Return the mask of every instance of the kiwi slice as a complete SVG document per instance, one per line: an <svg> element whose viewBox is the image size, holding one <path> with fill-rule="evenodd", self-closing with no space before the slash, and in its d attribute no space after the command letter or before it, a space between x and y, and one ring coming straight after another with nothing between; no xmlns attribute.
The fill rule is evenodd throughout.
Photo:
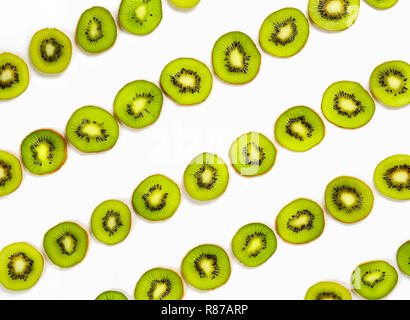
<svg viewBox="0 0 410 320"><path fill-rule="evenodd" d="M353 289L362 297L369 300L377 300L382 298L389 294L393 290L397 283L398 279L398 274L394 267L384 261L378 260L380 261L373 261L361 264L356 268L352 274L352 281Z"/></svg>
<svg viewBox="0 0 410 320"><path fill-rule="evenodd" d="M128 300L128 299L122 292L116 291L106 291L97 296L95 300Z"/></svg>
<svg viewBox="0 0 410 320"><path fill-rule="evenodd" d="M387 9L392 7L399 1L397 0L365 0L368 4L378 9Z"/></svg>
<svg viewBox="0 0 410 320"><path fill-rule="evenodd" d="M145 127L155 122L159 118L163 103L163 95L161 90L152 82L142 80L138 80L129 83L122 88L115 97L114 104L114 113L126 126L137 129Z"/></svg>
<svg viewBox="0 0 410 320"><path fill-rule="evenodd" d="M359 13L360 5L360 0L309 0L308 7L309 15L311 19L315 24L321 28L328 30L337 31L346 29L353 25L356 20Z"/></svg>
<svg viewBox="0 0 410 320"><path fill-rule="evenodd" d="M162 7L161 0L122 0L119 10L119 21L122 27L127 31L133 34L139 35L143 35L148 34L155 30L160 23L162 19Z"/></svg>
<svg viewBox="0 0 410 320"><path fill-rule="evenodd" d="M396 255L397 263L401 271L407 275L410 276L410 241L408 241L402 245L398 250Z"/></svg>
<svg viewBox="0 0 410 320"><path fill-rule="evenodd" d="M319 237L323 232L325 224L324 214L322 208L315 202L309 199L300 198L291 202L280 211L276 219L276 228L278 233L282 238L284 240L290 243L297 244L303 244L311 241Z"/></svg>
<svg viewBox="0 0 410 320"><path fill-rule="evenodd" d="M325 135L325 127L322 120L318 114L310 108L303 106L298 106L291 108L281 114L275 124L275 136L277 141L284 147L293 151L303 152L308 150L319 144L323 139Z"/></svg>
<svg viewBox="0 0 410 320"><path fill-rule="evenodd" d="M352 300L352 297L348 289L341 285L335 282L328 282L322 281L324 282L319 282L311 286L306 293L305 300Z"/></svg>
<svg viewBox="0 0 410 320"><path fill-rule="evenodd" d="M95 6L84 11L79 19L76 32L76 39L81 48L86 51L92 53L100 53L112 47L116 41L117 35L117 28L114 19L108 10L99 6Z"/></svg>
<svg viewBox="0 0 410 320"><path fill-rule="evenodd" d="M42 274L44 262L43 258L39 251L29 244L27 243L22 242L18 243L14 243L4 247L0 253L0 282L5 289L16 291L25 290L34 286L37 282Z"/></svg>
<svg viewBox="0 0 410 320"><path fill-rule="evenodd" d="M110 245L116 244L124 240L129 233L131 226L131 214L130 210L126 204L118 200L107 200L98 205L93 212L91 219L91 230L97 240Z"/></svg>
<svg viewBox="0 0 410 320"><path fill-rule="evenodd" d="M261 46L264 51L274 56L281 57L289 57L298 53L305 45L309 36L309 24L307 19L301 11L295 8L283 8L269 15L264 21L259 32L259 41Z"/></svg>
<svg viewBox="0 0 410 320"><path fill-rule="evenodd" d="M0 100L6 100L14 98L18 96L24 92L28 86L29 82L29 71L26 63L22 59L15 55L10 53L0 53Z"/></svg>
<svg viewBox="0 0 410 320"><path fill-rule="evenodd" d="M254 176L261 175L269 171L274 165L276 158L277 150L273 143L266 137L262 134L255 132L251 132L243 135L236 139L230 148L230 159L233 167L238 173L244 176Z"/></svg>
<svg viewBox="0 0 410 320"><path fill-rule="evenodd" d="M46 231L43 241L43 245L46 253L51 262L60 267L65 268L71 267L81 262L84 258L88 249L88 236L87 231L77 224L73 222L63 222Z"/></svg>
<svg viewBox="0 0 410 320"><path fill-rule="evenodd" d="M71 61L72 49L71 41L64 33L57 29L53 28L46 28L36 32L32 38L29 49L30 58L32 63L40 72L53 74L60 73L66 69Z"/></svg>
<svg viewBox="0 0 410 320"><path fill-rule="evenodd" d="M135 288L134 295L136 300L182 300L184 293L184 288L182 280L178 274L174 271L169 269L159 268L154 268L144 273L138 281Z"/></svg>
<svg viewBox="0 0 410 320"><path fill-rule="evenodd" d="M325 201L328 212L336 219L342 222L349 223L353 223L361 220L367 217L370 213L373 207L374 199L373 193L368 185L356 178L348 176L342 176L333 180L327 185L325 193Z"/></svg>
<svg viewBox="0 0 410 320"><path fill-rule="evenodd" d="M133 192L132 201L134 209L138 214L147 219L153 221L158 221L168 219L175 213L179 206L181 198L180 190L177 184L166 176L160 174L156 174L147 178L141 182Z"/></svg>
<svg viewBox="0 0 410 320"><path fill-rule="evenodd" d="M22 170L20 162L17 157L8 152L4 151L0 151L0 197L7 195L13 192L20 186L22 179Z"/></svg>
<svg viewBox="0 0 410 320"><path fill-rule="evenodd" d="M196 247L188 252L184 258L181 265L182 275L189 284L194 287L201 290L210 290L221 286L227 282L230 276L231 268L229 258L226 252L220 246L209 244L205 244Z"/></svg>
<svg viewBox="0 0 410 320"><path fill-rule="evenodd" d="M261 62L261 56L257 47L249 36L241 32L229 32L220 37L216 42L213 48L212 57L213 68L217 76L223 81L234 84L243 84L252 81L258 74Z"/></svg>
<svg viewBox="0 0 410 320"><path fill-rule="evenodd" d="M66 128L66 135L71 144L79 150L86 153L107 151L112 148L118 140L119 134L119 127L115 118L108 112L100 107L92 106L85 106L78 109L73 113L68 122Z"/></svg>
<svg viewBox="0 0 410 320"><path fill-rule="evenodd" d="M269 227L264 224L258 223L252 223L241 227L233 237L231 245L233 253L238 260L243 264L249 267L255 267L260 265L267 261L274 253L277 247L277 240L275 234Z"/></svg>
<svg viewBox="0 0 410 320"><path fill-rule="evenodd" d="M196 6L199 2L201 0L170 0L171 3L177 7L184 8L192 8Z"/></svg>
<svg viewBox="0 0 410 320"><path fill-rule="evenodd" d="M229 180L229 173L226 164L221 158L214 154L210 153L201 153L193 159L184 172L184 185L187 192L191 197L197 200L204 201L215 199L222 195L226 190Z"/></svg>
<svg viewBox="0 0 410 320"><path fill-rule="evenodd" d="M375 169L373 178L376 186L379 191L386 196L394 199L403 200L410 200L410 155L402 155L398 154L387 158L379 163Z"/></svg>
<svg viewBox="0 0 410 320"><path fill-rule="evenodd" d="M376 67L373 71L370 78L370 89L375 98L384 104L391 107L399 107L404 106L410 103L410 92L409 88L410 82L410 65L403 61L388 61Z"/></svg>
<svg viewBox="0 0 410 320"><path fill-rule="evenodd" d="M191 105L200 103L207 99L212 89L213 79L212 75L208 67L200 61L190 58L179 58L166 65L161 73L160 84L165 93L176 102L181 105Z"/></svg>

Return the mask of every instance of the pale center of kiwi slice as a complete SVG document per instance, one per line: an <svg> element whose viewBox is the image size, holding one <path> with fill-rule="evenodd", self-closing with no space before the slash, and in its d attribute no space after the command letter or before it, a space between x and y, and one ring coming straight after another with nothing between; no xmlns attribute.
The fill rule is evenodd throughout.
<svg viewBox="0 0 410 320"><path fill-rule="evenodd" d="M242 52L236 47L229 53L229 61L232 67L236 69L242 69L244 66L244 56Z"/></svg>
<svg viewBox="0 0 410 320"><path fill-rule="evenodd" d="M50 42L46 44L44 48L44 51L48 57L50 57L54 56L56 49L56 48L53 43L52 45L52 43L50 43Z"/></svg>
<svg viewBox="0 0 410 320"><path fill-rule="evenodd" d="M316 300L343 300L340 297L333 292L322 292L316 296Z"/></svg>
<svg viewBox="0 0 410 320"><path fill-rule="evenodd" d="M325 4L324 8L327 14L331 16L335 16L343 14L345 10L345 4L343 0L330 0Z"/></svg>
<svg viewBox="0 0 410 320"><path fill-rule="evenodd" d="M340 97L339 100L339 106L341 110L349 114L351 114L355 112L358 108L357 104L351 99L343 97Z"/></svg>
<svg viewBox="0 0 410 320"><path fill-rule="evenodd" d="M387 76L386 80L388 87L392 89L393 90L397 90L401 88L402 84L402 79L399 77L393 74L389 74L391 75Z"/></svg>
<svg viewBox="0 0 410 320"><path fill-rule="evenodd" d="M144 20L145 17L147 13L147 5L145 4L141 4L135 9L135 13L136 17L140 20Z"/></svg>
<svg viewBox="0 0 410 320"><path fill-rule="evenodd" d="M287 228L294 232L298 233L299 232L305 230L309 230L313 228L313 222L315 218L315 217L309 210L305 209L299 211L289 219L288 218L287 224Z"/></svg>
<svg viewBox="0 0 410 320"><path fill-rule="evenodd" d="M89 25L89 29L88 33L91 38L94 39L99 37L101 33L100 31L100 27L98 23L94 21Z"/></svg>
<svg viewBox="0 0 410 320"><path fill-rule="evenodd" d="M112 216L111 216L107 219L106 226L111 230L112 230L116 227L117 223L117 221L116 217Z"/></svg>
<svg viewBox="0 0 410 320"><path fill-rule="evenodd" d="M248 253L252 255L253 254L260 251L260 250L264 248L264 244L261 238L259 237L253 237L249 242L247 246L247 249Z"/></svg>
<svg viewBox="0 0 410 320"><path fill-rule="evenodd" d="M164 297L164 296L169 290L168 286L166 282L160 281L162 282L157 282L154 284L153 285L152 296L153 300L159 300Z"/></svg>
<svg viewBox="0 0 410 320"><path fill-rule="evenodd" d="M259 162L261 157L260 150L255 144L250 144L248 147L248 157L250 161L250 162L254 163L258 163Z"/></svg>
<svg viewBox="0 0 410 320"><path fill-rule="evenodd" d="M279 31L275 36L283 42L284 42L290 38L293 34L294 30L290 24L285 24L285 25L281 27Z"/></svg>
<svg viewBox="0 0 410 320"><path fill-rule="evenodd" d="M385 273L380 270L376 270L372 271L366 271L362 278L362 282L366 285L372 288L377 284L384 281L385 277Z"/></svg>
<svg viewBox="0 0 410 320"><path fill-rule="evenodd" d="M149 202L152 207L158 207L162 204L164 195L163 191L159 189L155 189L157 190L152 191L148 197L147 196L147 201Z"/></svg>
<svg viewBox="0 0 410 320"><path fill-rule="evenodd" d="M82 132L87 135L91 137L97 137L102 135L101 127L98 125L94 123L89 122L82 127Z"/></svg>
<svg viewBox="0 0 410 320"><path fill-rule="evenodd" d="M56 240L59 247L60 247L62 254L68 255L72 255L75 251L77 246L78 240L71 234L67 232L65 232Z"/></svg>
<svg viewBox="0 0 410 320"><path fill-rule="evenodd" d="M15 280L20 279L26 281L33 268L34 261L28 257L25 253L20 252L18 253L12 254L9 258L10 261L7 265L8 270L8 274L12 280Z"/></svg>
<svg viewBox="0 0 410 320"><path fill-rule="evenodd" d="M398 170L394 172L393 172L391 176L391 179L394 184L406 184L409 182L410 178L409 172L406 170Z"/></svg>
<svg viewBox="0 0 410 320"><path fill-rule="evenodd" d="M342 202L345 207L350 208L356 205L357 204L359 199L358 198L354 193L346 191L342 191L339 196L339 200Z"/></svg>
<svg viewBox="0 0 410 320"><path fill-rule="evenodd" d="M196 78L190 74L184 73L180 75L177 80L179 84L183 87L194 89L196 86Z"/></svg>
<svg viewBox="0 0 410 320"><path fill-rule="evenodd" d="M290 221L290 224L295 227L297 228L301 228L303 226L307 225L309 223L310 219L311 218L307 215L303 214L301 215L300 215L296 218L295 219Z"/></svg>
<svg viewBox="0 0 410 320"><path fill-rule="evenodd" d="M68 236L62 240L62 245L63 245L66 252L71 253L74 251L75 242L74 241L72 237Z"/></svg>
<svg viewBox="0 0 410 320"><path fill-rule="evenodd" d="M0 68L0 82L5 83L10 82L14 80L15 74L12 69L11 69L7 67L6 68L2 70Z"/></svg>
<svg viewBox="0 0 410 320"><path fill-rule="evenodd" d="M8 175L8 174L5 168L3 168L0 164L0 180L1 180L7 177Z"/></svg>
<svg viewBox="0 0 410 320"><path fill-rule="evenodd" d="M292 123L291 128L292 131L299 136L304 137L308 136L310 130L305 124L300 121Z"/></svg>
<svg viewBox="0 0 410 320"><path fill-rule="evenodd" d="M46 161L49 159L50 153L50 147L47 142L45 142L43 141L34 148L37 158L41 160L42 161Z"/></svg>
<svg viewBox="0 0 410 320"><path fill-rule="evenodd" d="M131 107L134 114L138 114L142 112L146 107L148 103L148 99L144 97L138 97L131 103Z"/></svg>
<svg viewBox="0 0 410 320"><path fill-rule="evenodd" d="M209 184L213 181L214 177L214 172L208 168L204 168L206 169L201 173L200 177L203 184Z"/></svg>
<svg viewBox="0 0 410 320"><path fill-rule="evenodd" d="M202 258L199 263L199 267L204 274L209 277L210 276L214 273L215 269L214 265L214 261L211 259L206 258Z"/></svg>
<svg viewBox="0 0 410 320"><path fill-rule="evenodd" d="M23 274L28 266L28 265L27 261L20 255L13 259L13 264L14 272L19 275Z"/></svg>

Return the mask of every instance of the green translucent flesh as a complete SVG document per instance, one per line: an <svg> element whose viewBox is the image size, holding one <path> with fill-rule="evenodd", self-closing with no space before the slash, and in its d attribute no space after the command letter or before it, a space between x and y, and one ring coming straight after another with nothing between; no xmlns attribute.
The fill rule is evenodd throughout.
<svg viewBox="0 0 410 320"><path fill-rule="evenodd" d="M394 199L403 200L410 200L410 155L395 155L390 157L389 157L379 163L376 168L373 176L375 185L380 192L386 196Z"/></svg>
<svg viewBox="0 0 410 320"><path fill-rule="evenodd" d="M391 107L399 107L404 106L410 103L410 65L403 61L389 61L377 66L372 73L370 79L370 88L375 98L384 104Z"/></svg>
<svg viewBox="0 0 410 320"><path fill-rule="evenodd" d="M200 61L189 58L181 58L173 61L166 65L161 74L160 81L161 86L165 93L172 99L179 104L184 105L190 105L197 104L204 101L209 95L212 89L213 79L212 75L208 67Z"/></svg>
<svg viewBox="0 0 410 320"><path fill-rule="evenodd" d="M136 300L181 300L184 294L184 288L182 280L176 272L172 270L160 268L156 268L148 271L143 274L137 283L135 288L134 295Z"/></svg>
<svg viewBox="0 0 410 320"><path fill-rule="evenodd" d="M114 101L114 113L125 125L137 129L145 127L155 122L159 118L163 103L163 96L162 92L154 83L142 80L137 80L126 85L119 91Z"/></svg>
<svg viewBox="0 0 410 320"><path fill-rule="evenodd" d="M181 268L184 279L192 286L201 290L210 290L221 286L226 283L229 278L231 270L229 258L225 251L221 247L214 245L201 245L188 252L188 254L183 259Z"/></svg>
<svg viewBox="0 0 410 320"><path fill-rule="evenodd" d="M118 139L119 133L119 127L115 118L107 111L101 108L93 106L86 106L76 110L72 115L69 120L66 127L66 135L71 144L81 151L86 153L95 152L100 152L108 150L114 146Z"/></svg>
<svg viewBox="0 0 410 320"><path fill-rule="evenodd" d="M240 174L244 176L255 176L264 174L272 168L275 162L277 150L273 143L265 136L259 133L251 132L252 133L245 134L239 137L232 145L230 149L230 160L235 170Z"/></svg>
<svg viewBox="0 0 410 320"><path fill-rule="evenodd" d="M318 26L324 29L336 31L343 30L353 25L356 20L359 13L360 5L360 0L309 0L308 7L309 15L313 22Z"/></svg>
<svg viewBox="0 0 410 320"><path fill-rule="evenodd" d="M301 244L309 242L319 237L322 233L324 228L325 222L322 208L316 203L308 199L298 199L291 202L282 209L279 213L276 220L276 226L278 234L286 241L295 244Z"/></svg>
<svg viewBox="0 0 410 320"><path fill-rule="evenodd" d="M184 185L187 192L191 197L197 200L204 201L215 199L222 195L226 189L229 181L229 173L226 164L221 158L214 154L210 153L202 153L193 159L184 172Z"/></svg>
<svg viewBox="0 0 410 320"><path fill-rule="evenodd" d="M392 7L399 1L397 0L365 0L367 3L374 7L378 9L387 9Z"/></svg>
<svg viewBox="0 0 410 320"><path fill-rule="evenodd" d="M44 73L59 73L65 70L68 66L71 60L72 50L71 40L62 32L57 29L46 28L35 33L31 41L29 51L30 57L33 64L38 70Z"/></svg>
<svg viewBox="0 0 410 320"><path fill-rule="evenodd" d="M243 84L249 82L255 78L259 71L261 60L261 56L259 51L249 36L241 32L229 32L218 39L215 44L212 53L212 62L215 73L220 79L226 82L236 84Z"/></svg>
<svg viewBox="0 0 410 320"><path fill-rule="evenodd" d="M401 271L407 275L410 276L410 241L408 241L400 247L397 252L397 263Z"/></svg>
<svg viewBox="0 0 410 320"><path fill-rule="evenodd" d="M196 6L199 2L201 0L170 0L171 3L176 6L182 8L192 8Z"/></svg>
<svg viewBox="0 0 410 320"><path fill-rule="evenodd" d="M318 282L309 288L305 296L305 300L352 300L352 297L348 289L337 283L333 282Z"/></svg>
<svg viewBox="0 0 410 320"><path fill-rule="evenodd" d="M384 261L373 261L359 265L352 274L352 281L353 289L362 297L369 300L377 300L382 298L389 294L393 290L397 283L398 279L398 274L394 267L393 267L388 263Z"/></svg>
<svg viewBox="0 0 410 320"><path fill-rule="evenodd" d="M259 40L263 50L272 55L280 57L289 57L294 55L300 51L305 45L309 36L309 24L307 19L301 11L295 8L284 8L273 13L264 20L259 33Z"/></svg>
<svg viewBox="0 0 410 320"><path fill-rule="evenodd" d="M325 201L328 212L337 220L347 223L353 223L361 220L367 217L373 208L374 198L372 191L365 183L360 180L353 177L343 176L335 179L327 185L325 193Z"/></svg>
<svg viewBox="0 0 410 320"><path fill-rule="evenodd" d="M106 9L102 7L93 7L83 12L80 18L77 26L76 37L78 43L86 52L97 53L107 50L113 46L117 37L117 29L116 24L110 12Z"/></svg>
<svg viewBox="0 0 410 320"><path fill-rule="evenodd" d="M0 197L7 195L13 192L20 186L22 179L22 170L20 162L17 157L5 151L0 151Z"/></svg>
<svg viewBox="0 0 410 320"><path fill-rule="evenodd" d="M84 258L87 252L88 246L88 235L86 231L76 223L68 222L63 222L48 230L44 237L43 244L46 253L51 262L60 267L66 268L71 267L81 262Z"/></svg>
<svg viewBox="0 0 410 320"><path fill-rule="evenodd" d="M29 71L26 63L22 59L17 56L10 53L2 53L0 56L0 100L5 100L14 98L18 96L23 93L26 89L29 83Z"/></svg>
<svg viewBox="0 0 410 320"><path fill-rule="evenodd" d="M160 23L162 19L162 7L161 0L122 0L119 11L119 20L122 27L127 31L131 33L139 35L143 35L151 33Z"/></svg>
<svg viewBox="0 0 410 320"><path fill-rule="evenodd" d="M267 261L274 253L277 247L277 240L273 231L266 225L258 223L251 223L240 228L233 238L231 244L233 253L240 262L249 267L255 267L260 265Z"/></svg>
<svg viewBox="0 0 410 320"><path fill-rule="evenodd" d="M97 296L95 300L128 300L128 298L122 293L118 291L106 291Z"/></svg>
<svg viewBox="0 0 410 320"><path fill-rule="evenodd" d="M309 108L304 106L299 106L288 109L280 116L276 122L275 127L275 136L278 142L284 147L293 151L303 152L308 150L319 144L323 139L325 135L325 128L323 122L316 112Z"/></svg>
<svg viewBox="0 0 410 320"><path fill-rule="evenodd" d="M136 212L143 217L149 220L156 221L164 220L170 218L175 213L179 206L181 197L180 190L177 184L165 176L157 174L149 177L140 183L134 191L132 198L133 206Z"/></svg>

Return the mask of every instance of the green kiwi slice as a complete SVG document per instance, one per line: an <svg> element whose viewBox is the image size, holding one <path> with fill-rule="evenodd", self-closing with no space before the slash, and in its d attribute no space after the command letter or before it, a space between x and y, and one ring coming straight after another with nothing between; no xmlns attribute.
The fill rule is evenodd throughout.
<svg viewBox="0 0 410 320"><path fill-rule="evenodd" d="M182 261L181 269L183 278L192 286L201 290L211 290L221 286L227 282L230 276L231 268L229 258L226 252L219 246L211 244L205 244L196 247L189 251Z"/></svg>
<svg viewBox="0 0 410 320"><path fill-rule="evenodd" d="M28 86L29 82L29 71L26 63L22 59L15 55L10 53L0 53L0 100L6 100L14 98L18 96L24 92Z"/></svg>
<svg viewBox="0 0 410 320"><path fill-rule="evenodd" d="M321 28L328 30L337 31L346 29L353 25L356 20L359 13L360 5L360 0L309 0L308 7L309 15L311 19L315 24Z"/></svg>
<svg viewBox="0 0 410 320"><path fill-rule="evenodd" d="M403 61L388 61L376 67L373 71L370 78L370 89L375 98L384 104L391 107L399 107L404 106L410 103L410 92L409 88L410 84L410 65Z"/></svg>
<svg viewBox="0 0 410 320"><path fill-rule="evenodd" d="M323 122L319 115L313 110L304 106L297 106L289 109L280 115L275 124L275 139L284 147L293 151L303 152L308 150L319 144L323 139L325 135L325 127Z"/></svg>
<svg viewBox="0 0 410 320"><path fill-rule="evenodd" d="M275 252L277 247L277 240L275 234L269 227L264 224L258 223L251 223L240 228L234 236L231 243L233 253L240 262L246 266L251 267L255 267L260 265L267 261Z"/></svg>
<svg viewBox="0 0 410 320"><path fill-rule="evenodd" d="M14 243L4 247L0 253L0 282L6 289L15 291L26 290L34 286L39 279L43 271L44 261L40 252L28 243L21 242L19 243Z"/></svg>
<svg viewBox="0 0 410 320"><path fill-rule="evenodd" d="M291 202L280 211L276 219L276 228L278 233L282 238L284 240L290 243L297 244L303 244L311 241L319 237L323 232L325 224L325 220L323 210L317 203L309 199L300 198L302 199L297 199Z"/></svg>
<svg viewBox="0 0 410 320"><path fill-rule="evenodd" d="M199 2L201 0L170 0L170 1L174 6L182 8L192 8L196 6Z"/></svg>
<svg viewBox="0 0 410 320"><path fill-rule="evenodd" d="M356 178L348 176L342 176L333 180L327 185L325 193L325 201L328 212L336 219L342 222L349 223L353 223L361 220L367 217L370 213L373 207L374 199L373 193L368 185Z"/></svg>
<svg viewBox="0 0 410 320"><path fill-rule="evenodd" d="M60 73L66 69L71 61L72 49L71 41L64 33L57 29L53 28L47 28L37 31L32 38L29 49L29 52L32 63L40 72L53 74L56 73Z"/></svg>
<svg viewBox="0 0 410 320"><path fill-rule="evenodd" d="M216 42L213 48L212 55L212 60L213 68L217 76L223 81L234 84L243 84L252 81L258 74L261 62L261 56L257 47L249 36L241 32L229 32L220 37Z"/></svg>
<svg viewBox="0 0 410 320"><path fill-rule="evenodd" d="M397 0L365 0L367 3L375 8L380 9L387 9L392 7L399 1Z"/></svg>
<svg viewBox="0 0 410 320"><path fill-rule="evenodd" d="M309 36L309 24L307 19L301 11L295 8L283 8L269 15L264 21L259 32L259 41L261 46L264 51L274 56L281 57L289 57L298 53L305 45Z"/></svg>
<svg viewBox="0 0 410 320"><path fill-rule="evenodd" d="M97 296L95 300L128 300L128 299L122 292L116 291L106 291Z"/></svg>
<svg viewBox="0 0 410 320"><path fill-rule="evenodd" d="M13 192L20 186L22 179L23 175L21 165L19 159L10 153L5 151L0 151L0 197L7 195Z"/></svg>
<svg viewBox="0 0 410 320"><path fill-rule="evenodd" d="M97 240L110 245L116 244L124 240L129 233L131 226L131 214L130 210L126 204L118 200L107 200L98 205L93 212L91 219L91 230Z"/></svg>
<svg viewBox="0 0 410 320"><path fill-rule="evenodd" d="M335 282L330 282L322 281L324 282L319 282L311 286L306 293L305 300L352 300L352 297L348 289L341 285Z"/></svg>
<svg viewBox="0 0 410 320"><path fill-rule="evenodd" d="M146 219L153 221L159 221L168 219L175 213L179 206L181 198L179 186L173 181L167 177L160 174L156 174L147 178L141 182L133 192L132 199L133 207L138 214Z"/></svg>
<svg viewBox="0 0 410 320"><path fill-rule="evenodd" d="M357 267L352 274L352 280L353 289L362 297L369 300L377 300L382 298L389 294L393 290L397 283L398 279L398 274L394 267L384 261L379 260L365 263L358 266Z"/></svg>
<svg viewBox="0 0 410 320"><path fill-rule="evenodd" d="M112 148L118 140L119 134L119 127L117 122L113 115L100 107L92 106L84 106L75 111L70 118L66 126L66 135L71 144L79 150L86 153L107 151Z"/></svg>
<svg viewBox="0 0 410 320"><path fill-rule="evenodd" d="M401 200L410 200L410 155L402 155L398 154L387 158L379 163L376 168L373 176L375 184L378 190L384 195L391 198Z"/></svg>
<svg viewBox="0 0 410 320"><path fill-rule="evenodd" d="M144 273L138 281L135 288L134 295L136 300L181 300L184 295L184 286L181 277L174 271L169 269L159 268L154 268Z"/></svg>
<svg viewBox="0 0 410 320"><path fill-rule="evenodd" d="M76 38L77 42L83 50L92 53L99 53L109 49L114 45L117 37L117 28L114 19L108 10L99 6L95 6L84 11L79 19L76 32Z"/></svg>
<svg viewBox="0 0 410 320"><path fill-rule="evenodd" d="M409 276L410 276L410 241L408 241L405 243L398 249L396 257L398 266L403 273Z"/></svg>
<svg viewBox="0 0 410 320"><path fill-rule="evenodd" d="M127 31L133 34L139 35L143 35L148 34L155 30L160 23L162 19L162 7L161 0L122 0L119 10L119 21L122 27Z"/></svg>
<svg viewBox="0 0 410 320"><path fill-rule="evenodd" d="M143 80L138 80L129 83L122 88L115 97L114 104L114 113L126 126L137 129L145 127L154 123L159 118L163 103L163 95L161 90L154 83Z"/></svg>
<svg viewBox="0 0 410 320"><path fill-rule="evenodd" d="M88 235L86 230L76 223L72 222L63 222L46 231L43 241L43 245L46 253L51 262L60 267L65 268L71 267L81 262L84 258L88 249Z"/></svg>

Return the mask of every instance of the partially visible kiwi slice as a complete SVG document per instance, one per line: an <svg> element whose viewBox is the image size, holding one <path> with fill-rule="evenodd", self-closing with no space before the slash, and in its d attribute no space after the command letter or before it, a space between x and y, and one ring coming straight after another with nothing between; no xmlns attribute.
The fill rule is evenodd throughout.
<svg viewBox="0 0 410 320"><path fill-rule="evenodd" d="M405 243L398 249L396 257L398 266L403 273L409 276L410 276L410 241L408 241Z"/></svg>
<svg viewBox="0 0 410 320"><path fill-rule="evenodd" d="M116 291L106 291L97 296L95 300L128 300L128 299L122 292Z"/></svg>
<svg viewBox="0 0 410 320"><path fill-rule="evenodd" d="M201 0L170 0L171 3L176 6L182 8L192 8L196 6L199 2Z"/></svg>
<svg viewBox="0 0 410 320"><path fill-rule="evenodd" d="M0 100L5 100L14 98L18 96L24 92L28 86L29 82L29 71L26 63L22 59L15 55L10 53L0 53Z"/></svg>
<svg viewBox="0 0 410 320"><path fill-rule="evenodd" d="M392 7L399 1L397 0L365 0L368 4L378 9L387 9Z"/></svg>
<svg viewBox="0 0 410 320"><path fill-rule="evenodd" d="M8 152L4 151L0 151L0 197L7 195L13 192L20 186L22 179L22 170L20 162L17 157Z"/></svg>
<svg viewBox="0 0 410 320"><path fill-rule="evenodd" d="M148 34L155 30L160 23L162 19L162 7L161 0L122 0L119 10L119 20L122 27L127 31L134 34L139 35L143 35Z"/></svg>
<svg viewBox="0 0 410 320"><path fill-rule="evenodd" d="M319 282L311 286L306 293L305 300L352 300L352 297L348 289L341 285L335 282L328 282L322 281L324 282Z"/></svg>

